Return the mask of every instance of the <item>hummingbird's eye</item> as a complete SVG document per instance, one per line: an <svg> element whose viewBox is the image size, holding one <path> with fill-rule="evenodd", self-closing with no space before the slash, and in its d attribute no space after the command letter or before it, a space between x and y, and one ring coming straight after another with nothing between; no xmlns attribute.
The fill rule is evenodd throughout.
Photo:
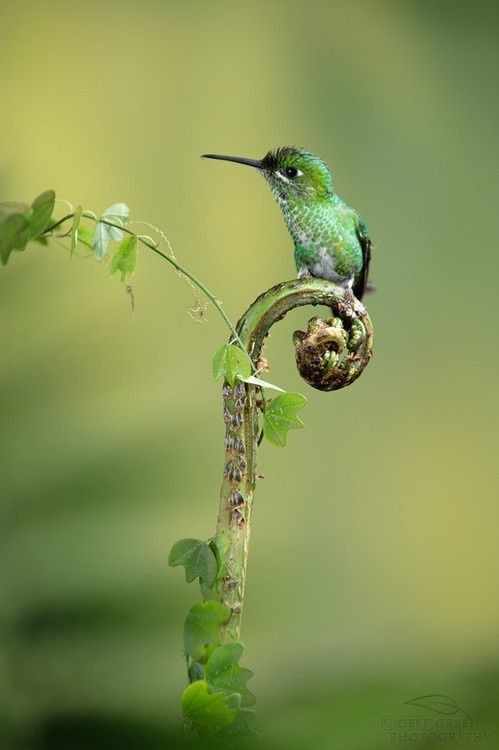
<svg viewBox="0 0 499 750"><path fill-rule="evenodd" d="M284 171L285 176L289 179L293 179L301 174L302 174L297 168L293 167L286 167Z"/></svg>

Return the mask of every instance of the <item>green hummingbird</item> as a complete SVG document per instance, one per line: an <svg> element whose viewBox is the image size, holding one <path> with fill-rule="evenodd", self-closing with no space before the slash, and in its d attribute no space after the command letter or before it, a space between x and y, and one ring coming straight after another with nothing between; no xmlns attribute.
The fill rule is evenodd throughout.
<svg viewBox="0 0 499 750"><path fill-rule="evenodd" d="M334 192L332 176L326 163L317 156L303 148L285 146L270 151L260 160L214 154L203 154L204 158L218 159L247 165L257 169L267 181L281 209L285 222L294 242L294 256L299 278L316 277L327 279L350 289L359 301L366 290L373 288L368 281L368 275L372 245L364 219L357 211L351 208Z"/></svg>

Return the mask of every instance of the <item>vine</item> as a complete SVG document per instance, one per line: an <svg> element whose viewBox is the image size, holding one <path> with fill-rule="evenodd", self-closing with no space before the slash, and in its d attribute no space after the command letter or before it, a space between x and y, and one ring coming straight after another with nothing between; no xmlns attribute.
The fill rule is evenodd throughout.
<svg viewBox="0 0 499 750"><path fill-rule="evenodd" d="M32 240L46 246L50 237L67 238L69 255L73 255L79 243L85 245L100 262L107 257L111 243L118 243L109 262L111 276L118 275L131 295L129 280L136 268L139 243L159 255L212 303L230 331L229 342L218 349L213 359L213 376L222 381L223 419L226 427L224 465L215 535L208 540L184 539L174 544L169 556L170 566L184 566L187 583L198 579L203 601L194 605L185 618L183 640L189 683L182 695L182 707L185 719L199 736L215 735L232 738L252 735L255 697L246 685L253 672L239 665L244 649L240 639L253 502L257 476L257 452L262 438L283 448L289 429L304 427L297 413L307 403L303 394L287 392L259 377L268 367L262 351L270 328L291 310L304 305L322 305L331 308L331 317L310 319L306 331L297 331L292 335L298 372L308 384L324 392L345 387L358 378L371 357L373 334L371 322L364 306L347 290L323 279L301 279L280 283L258 297L234 327L217 297L193 274L178 263L164 234L157 230L166 245L166 252L149 236L135 233L130 228L130 211L124 203L115 203L98 216L77 206L60 218L54 218L55 192L46 190L29 205L22 203L0 203L0 257L5 266L13 251L21 252ZM279 392L273 399L267 395L269 389Z"/></svg>

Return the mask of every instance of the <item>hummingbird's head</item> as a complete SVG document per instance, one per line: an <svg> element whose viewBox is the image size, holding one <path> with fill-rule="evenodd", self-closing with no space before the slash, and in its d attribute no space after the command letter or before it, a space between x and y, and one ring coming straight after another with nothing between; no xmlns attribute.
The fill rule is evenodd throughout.
<svg viewBox="0 0 499 750"><path fill-rule="evenodd" d="M293 203L299 200L310 202L330 197L333 192L333 184L330 172L326 164L318 157L305 149L297 147L285 146L269 152L260 160L210 154L203 154L207 158L220 159L248 165L258 169L268 182L273 193L281 203Z"/></svg>
<svg viewBox="0 0 499 750"><path fill-rule="evenodd" d="M268 152L261 162L261 171L269 184L272 191L280 201L287 202L297 198L306 201L311 201L331 197L333 190L333 184L330 172L326 164L317 156L302 148L285 146Z"/></svg>

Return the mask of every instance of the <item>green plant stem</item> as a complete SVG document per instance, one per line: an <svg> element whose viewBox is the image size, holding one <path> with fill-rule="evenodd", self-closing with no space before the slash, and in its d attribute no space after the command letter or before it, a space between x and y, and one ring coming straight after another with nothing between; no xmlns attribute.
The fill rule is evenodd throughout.
<svg viewBox="0 0 499 750"><path fill-rule="evenodd" d="M230 619L220 627L220 644L239 640L244 598L255 486L257 479L257 455L259 432L256 386L246 384L242 423L236 430L228 423L226 435L229 439L229 446L226 450L216 532L228 538L228 551L225 557L226 576L217 583L217 599L229 607L232 613ZM343 288L323 279L300 279L278 284L257 298L237 323L237 330L243 344L257 370L265 340L272 326L294 308L305 305L326 305L338 314L338 309L345 305L346 315L352 316L355 307L366 319L366 325L371 326L362 305L352 298ZM227 469L237 463L238 455L230 445L230 437L242 439L244 446L244 467L239 481L234 481ZM238 517L229 504L229 499L237 492L241 493L244 504L238 511L244 516L244 524L238 523ZM235 411L235 401L225 382L224 411L226 421ZM373 343L368 329L367 348Z"/></svg>
<svg viewBox="0 0 499 750"><path fill-rule="evenodd" d="M171 257L160 250L156 244L148 239L147 236L138 234L127 228L105 219L96 217L93 213L87 212L83 212L82 217L120 230L130 235L137 237L138 241L164 259L174 267L178 272L188 279L199 288L201 292L205 295L217 310L232 334L233 340L237 342L240 347L244 349L244 345L236 329L220 303L214 294L195 276ZM73 217L75 213L70 213L60 219L46 230L45 234L50 234L58 227Z"/></svg>

